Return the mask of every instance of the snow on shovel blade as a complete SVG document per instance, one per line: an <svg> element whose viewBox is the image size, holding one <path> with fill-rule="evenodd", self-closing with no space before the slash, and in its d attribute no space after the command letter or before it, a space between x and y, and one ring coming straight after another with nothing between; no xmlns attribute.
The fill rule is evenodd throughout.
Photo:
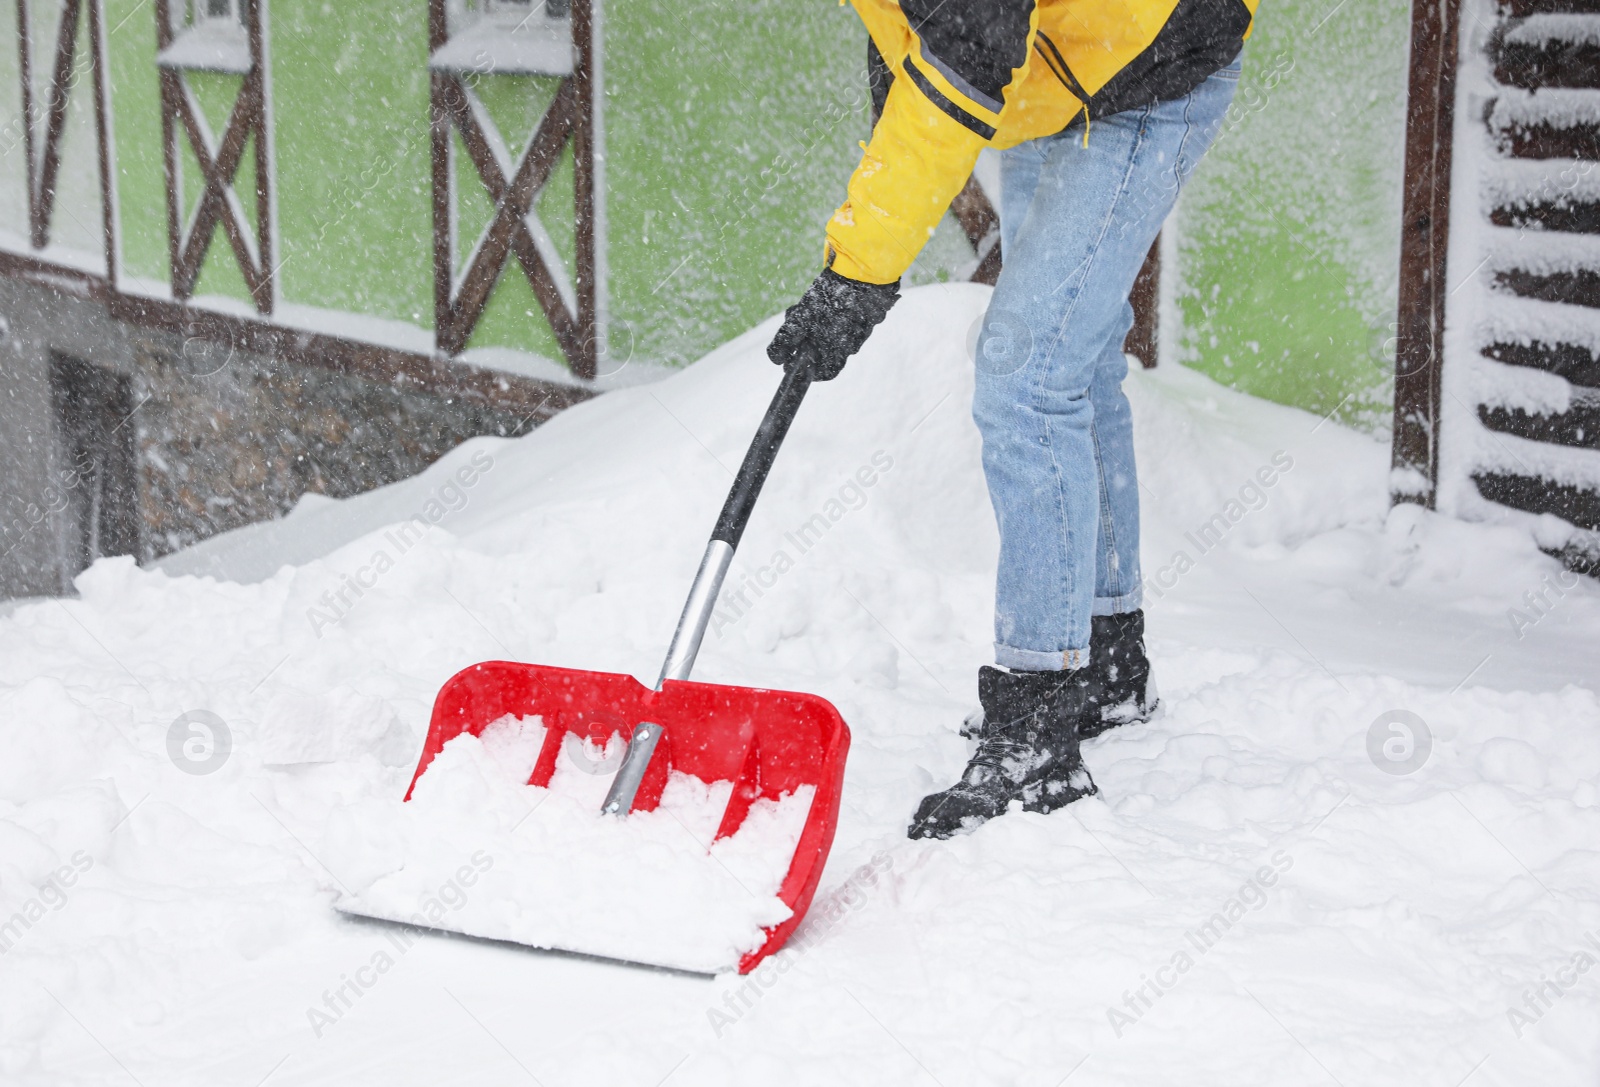
<svg viewBox="0 0 1600 1087"><path fill-rule="evenodd" d="M746 974L783 944L799 925L814 895L835 831L850 732L833 705L815 695L671 680L652 691L630 676L507 662L484 662L460 672L445 684L435 703L429 734L405 800L418 799L417 818L437 788L459 792L453 810L471 813L485 781L469 764L498 733L526 721L539 747L526 784L549 790L568 737L602 748L628 738L645 722L661 728L626 819L602 816L599 805L551 792L518 841L523 853L495 872L490 854L442 850L409 860L382 897L363 890L338 904L344 912L605 958L708 973L734 969ZM417 895L459 871L479 888L467 907L414 912ZM682 854L687 834L695 839L699 874L664 871L662 857L673 848ZM623 889L609 911L589 901L597 886L572 887L572 878ZM720 910L713 878L735 889ZM543 855L528 856L530 827ZM422 781L437 758L440 772Z"/></svg>

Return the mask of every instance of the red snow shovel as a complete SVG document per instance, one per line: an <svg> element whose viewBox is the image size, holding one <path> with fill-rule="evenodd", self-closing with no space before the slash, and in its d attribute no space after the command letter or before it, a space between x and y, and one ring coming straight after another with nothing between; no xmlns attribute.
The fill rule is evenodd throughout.
<svg viewBox="0 0 1600 1087"><path fill-rule="evenodd" d="M733 781L733 790L715 838L736 834L754 801L779 798L807 784L815 789L813 802L778 896L793 912L786 921L766 929L764 944L741 959L738 971L748 973L765 957L777 951L800 923L814 895L835 831L850 732L834 706L814 695L688 681L726 572L772 464L812 379L803 360L788 369L744 459L693 582L656 687L650 690L628 675L498 661L475 664L449 679L436 699L425 747L407 795L447 742L464 733L476 735L502 718L538 716L546 730L542 748L527 783L547 787L568 733L603 746L616 734L628 737L628 747L601 810L618 816L656 808L671 770L687 773L707 782Z"/></svg>

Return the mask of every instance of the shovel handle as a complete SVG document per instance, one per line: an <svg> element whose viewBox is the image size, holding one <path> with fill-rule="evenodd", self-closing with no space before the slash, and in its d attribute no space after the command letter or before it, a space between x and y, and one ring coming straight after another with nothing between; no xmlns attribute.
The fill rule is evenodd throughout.
<svg viewBox="0 0 1600 1087"><path fill-rule="evenodd" d="M717 521L677 626L656 689L669 679L686 680L690 674L731 561L781 445L812 382L809 360L798 360L785 368L783 379L758 428Z"/></svg>
<svg viewBox="0 0 1600 1087"><path fill-rule="evenodd" d="M747 452L711 536L712 542L721 541L733 549L737 548L774 461L812 381L809 360L801 360L785 369L783 378Z"/></svg>

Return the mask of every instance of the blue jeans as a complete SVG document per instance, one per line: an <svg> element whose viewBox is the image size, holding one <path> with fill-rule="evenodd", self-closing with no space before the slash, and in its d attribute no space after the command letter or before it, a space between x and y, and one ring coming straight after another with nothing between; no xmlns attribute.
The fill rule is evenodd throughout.
<svg viewBox="0 0 1600 1087"><path fill-rule="evenodd" d="M1001 234L1004 262L978 341L973 414L982 436L984 468L1001 538L995 617L996 663L1013 669L1058 670L1086 664L1092 616L1137 610L1141 606L1138 495L1130 407L1121 387L1128 366L1121 347L1134 318L1129 296L1138 271L1182 187L1214 139L1237 87L1238 59L1184 97L1094 120L1087 131L1081 118L1062 132L1002 152Z"/></svg>

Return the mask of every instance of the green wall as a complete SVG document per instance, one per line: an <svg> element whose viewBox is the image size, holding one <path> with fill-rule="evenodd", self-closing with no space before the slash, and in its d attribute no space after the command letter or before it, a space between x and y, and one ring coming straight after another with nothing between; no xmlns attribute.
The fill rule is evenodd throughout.
<svg viewBox="0 0 1600 1087"><path fill-rule="evenodd" d="M432 325L426 4L373 0L273 0L269 16L280 296L285 301L398 320L426 328ZM165 280L168 270L154 19L148 0L106 0L111 62L124 268L129 275ZM188 80L215 138L220 140L241 77L189 72ZM249 298L220 230L208 250L197 292ZM235 186L254 227L253 168L249 152ZM188 207L198 198L198 164L182 140Z"/></svg>
<svg viewBox="0 0 1600 1087"><path fill-rule="evenodd" d="M1398 266L1409 4L1399 0L1265 0L1246 51L1243 78L1223 133L1187 189L1177 215L1179 342L1181 360L1213 377L1252 394L1370 427L1385 427L1392 398L1393 326Z"/></svg>
<svg viewBox="0 0 1600 1087"><path fill-rule="evenodd" d="M628 1L604 10L609 292L615 354L658 362L688 362L790 302L819 267L823 221L838 200L868 125L863 73L864 33L852 11L828 0L765 0L733 6L702 0ZM271 0L270 16L281 299L432 328L425 2ZM129 275L164 280L167 268L153 17L147 0L107 0L113 77L124 265ZM505 346L560 357L525 280L513 265L498 285L470 346ZM515 153L554 92L554 79L496 76L476 80L477 90ZM569 151L539 201L540 218L569 262L573 254L573 169ZM459 235L464 253L493 210L458 144ZM245 288L220 233L212 242L197 291L247 299ZM238 77L189 75L214 132L220 136ZM192 158L188 198L199 195Z"/></svg>
<svg viewBox="0 0 1600 1087"><path fill-rule="evenodd" d="M825 219L838 203L869 127L864 71L865 33L853 11L830 0L661 0L647 4L630 0L607 6L606 60L610 278L613 316L631 326L640 355L666 362L687 362L789 304L820 269Z"/></svg>
<svg viewBox="0 0 1600 1087"><path fill-rule="evenodd" d="M830 0L613 0L603 10L607 261L613 353L603 373L626 359L682 365L792 302L819 267L823 228L868 133L863 31L853 11ZM1265 0L1229 123L1179 206L1170 282L1181 326L1172 342L1184 362L1247 392L1380 427L1387 415L1397 252L1408 5L1401 0ZM269 0L281 299L405 324L424 337L433 324L426 0ZM168 275L153 16L150 0L107 0L123 263L127 276L164 281ZM559 359L559 351L520 271L512 262L495 291L470 347L508 347ZM553 79L497 76L478 79L477 90L513 151L519 150L556 87ZM569 153L541 197L539 211L558 251L571 258L573 171ZM948 278L972 257L948 219L910 275L914 283ZM458 154L460 250L468 250L493 211L471 166ZM198 292L246 300L245 285L219 232L205 263ZM221 135L239 78L195 73L189 79L215 133ZM17 234L18 187L6 174L1 226ZM79 137L69 176L93 177L92 141ZM15 83L15 51L0 50L0 84ZM196 164L188 158L186 190L191 206L198 193ZM248 159L238 186L253 217ZM70 211L93 225L98 211L88 204Z"/></svg>

